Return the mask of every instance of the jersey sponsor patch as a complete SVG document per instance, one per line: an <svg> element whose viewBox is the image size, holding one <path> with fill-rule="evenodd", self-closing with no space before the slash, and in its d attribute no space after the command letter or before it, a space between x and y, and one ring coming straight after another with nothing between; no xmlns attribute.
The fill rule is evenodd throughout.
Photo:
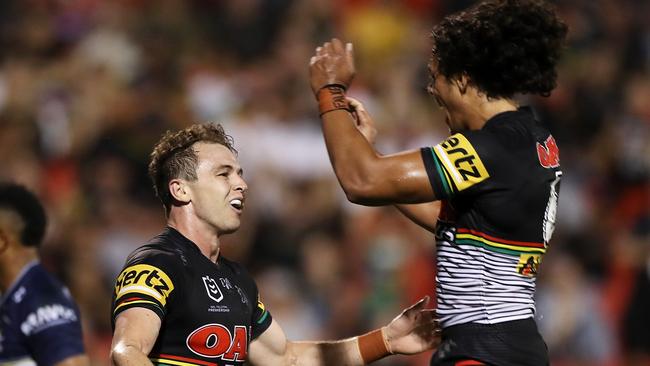
<svg viewBox="0 0 650 366"><path fill-rule="evenodd" d="M165 307L168 298L174 289L173 283L168 275L164 271L157 267L146 264L140 264L127 267L121 272L116 281L115 292L117 300L127 294L140 294L152 297Z"/></svg>
<svg viewBox="0 0 650 366"><path fill-rule="evenodd" d="M456 191L462 191L490 177L490 176L478 154L466 137L461 134L455 134L433 148L444 169L444 179L448 183L452 183L456 187Z"/></svg>
<svg viewBox="0 0 650 366"><path fill-rule="evenodd" d="M226 361L233 361L239 362L247 360L248 344L248 327L240 325L235 325L232 333L229 328L221 324L212 323L202 326L195 330L187 337L186 342L187 347L194 353L200 356L210 358L220 358Z"/></svg>
<svg viewBox="0 0 650 366"><path fill-rule="evenodd" d="M77 321L78 319L73 309L60 304L48 304L40 307L26 316L25 320L21 324L20 329L25 336L29 336L35 334L52 327Z"/></svg>
<svg viewBox="0 0 650 366"><path fill-rule="evenodd" d="M528 277L533 277L537 275L538 269L541 262L541 254L532 254L526 253L520 255L519 262L517 266L517 272L522 275Z"/></svg>

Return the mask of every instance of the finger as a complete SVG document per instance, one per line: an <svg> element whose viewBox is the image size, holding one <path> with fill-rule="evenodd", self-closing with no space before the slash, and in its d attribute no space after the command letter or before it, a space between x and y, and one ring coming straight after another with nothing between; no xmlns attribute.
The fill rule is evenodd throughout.
<svg viewBox="0 0 650 366"><path fill-rule="evenodd" d="M365 109L363 105L360 101L356 99L351 97L348 97L346 98L350 106L354 108L355 110L360 111L365 111Z"/></svg>
<svg viewBox="0 0 650 366"><path fill-rule="evenodd" d="M346 59L349 64L354 65L354 57L353 44L351 43L346 43L345 50Z"/></svg>
<svg viewBox="0 0 650 366"><path fill-rule="evenodd" d="M339 39L335 38L333 38L332 41L332 47L335 52L339 54L343 54L345 51L343 44Z"/></svg>
<svg viewBox="0 0 650 366"><path fill-rule="evenodd" d="M425 296L416 303L411 306L404 311L404 313L409 315L415 312L417 312L424 308L425 305L428 304L429 298L429 296Z"/></svg>
<svg viewBox="0 0 650 366"><path fill-rule="evenodd" d="M331 42L325 42L323 45L323 52L331 53L332 51L332 46Z"/></svg>

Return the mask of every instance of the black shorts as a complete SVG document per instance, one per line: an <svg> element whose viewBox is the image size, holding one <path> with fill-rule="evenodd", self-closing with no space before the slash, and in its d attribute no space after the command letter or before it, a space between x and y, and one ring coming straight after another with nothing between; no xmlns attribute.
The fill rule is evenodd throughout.
<svg viewBox="0 0 650 366"><path fill-rule="evenodd" d="M523 320L519 320L495 324L483 324L471 323L452 326L442 330L442 342L433 356L430 365L435 366L468 366L473 365L508 366L549 366L547 346L538 331L535 321L531 318Z"/></svg>

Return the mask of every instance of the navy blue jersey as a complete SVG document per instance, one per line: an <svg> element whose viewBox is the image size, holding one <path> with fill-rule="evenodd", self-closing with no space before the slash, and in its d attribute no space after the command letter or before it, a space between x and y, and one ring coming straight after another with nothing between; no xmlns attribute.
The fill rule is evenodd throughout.
<svg viewBox="0 0 650 366"><path fill-rule="evenodd" d="M53 365L69 357L79 355L84 353L79 311L67 289L41 266L38 262L34 261L25 267L14 283L0 299L0 364L9 363L18 363L22 365Z"/></svg>

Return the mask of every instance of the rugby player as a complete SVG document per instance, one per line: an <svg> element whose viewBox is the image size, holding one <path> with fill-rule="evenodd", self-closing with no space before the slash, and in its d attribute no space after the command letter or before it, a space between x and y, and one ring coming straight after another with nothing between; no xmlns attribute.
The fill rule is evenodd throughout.
<svg viewBox="0 0 650 366"><path fill-rule="evenodd" d="M425 299L406 310L386 326L359 337L329 342L289 342L280 326L261 302L255 282L243 267L220 254L220 237L238 230L248 191L230 138L218 124L196 124L178 132L169 132L154 146L149 167L149 174L166 211L167 226L162 233L132 253L117 280L113 296L112 315L114 331L111 354L113 365L241 365L245 362L255 365L361 365L381 358L391 353L412 354L434 347L439 341L437 321L432 310L425 310Z"/></svg>
<svg viewBox="0 0 650 366"><path fill-rule="evenodd" d="M28 366L32 365L83 366L90 364L84 352L79 311L68 290L41 266L38 260L37 248L41 244L46 228L46 214L37 197L20 184L2 182L0 188L0 365L15 365Z"/></svg>
<svg viewBox="0 0 650 366"><path fill-rule="evenodd" d="M548 351L534 320L535 306L533 297L538 268L554 229L561 173L558 146L546 126L535 118L530 108L520 106L514 98L516 94L535 94L548 96L556 84L556 64L568 29L547 3L535 0L493 0L480 3L462 12L446 17L432 32L433 46L428 91L444 111L451 136L438 144L390 155L381 155L373 147L376 130L370 117L358 101L346 99L346 91L355 75L353 47L335 39L318 48L310 61L311 86L318 99L325 141L334 171L350 201L365 205L396 204L407 217L435 234L437 245L437 308L443 330L443 341L431 360L431 365L548 365Z"/></svg>

